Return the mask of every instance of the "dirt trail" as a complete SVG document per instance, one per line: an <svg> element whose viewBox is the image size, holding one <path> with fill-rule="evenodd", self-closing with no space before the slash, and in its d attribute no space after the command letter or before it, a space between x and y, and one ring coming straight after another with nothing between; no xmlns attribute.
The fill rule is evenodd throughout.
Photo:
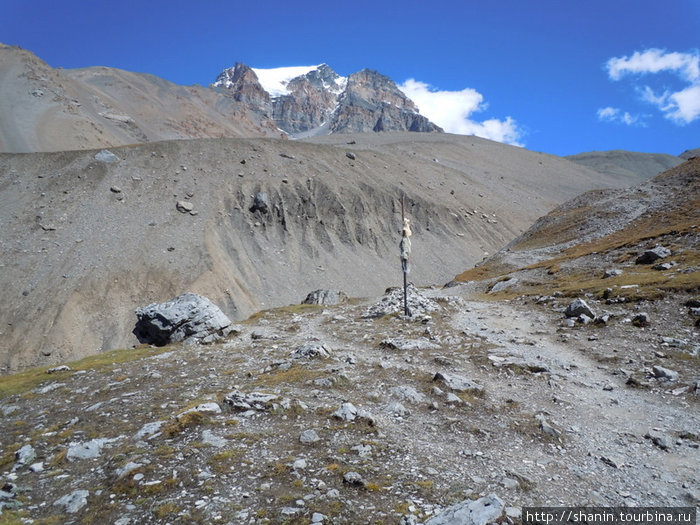
<svg viewBox="0 0 700 525"><path fill-rule="evenodd" d="M628 373L623 368L634 366L634 358L623 358L621 366L601 361L600 353L589 355L587 346L596 346L614 363L616 354L627 356L639 351L617 335L618 328L612 328L600 338L594 332L564 327L563 315L548 308L524 304L515 304L508 302L468 302L468 311L456 315L453 321L454 328L477 334L494 347L493 354L540 365L550 370L550 379L538 389L525 380L510 390L503 384L503 377L490 374L483 376L487 390L504 398L514 397L521 406L534 413L541 413L566 439L566 458L564 471L577 475L581 469L591 468L590 458L600 459L599 464L588 472L592 475L599 470L613 470L612 474L624 472L628 482L650 495L664 495L668 489L697 487L698 450L676 436L697 436L698 421L693 401L689 403L681 396L683 389L675 390L669 384L660 392L627 385ZM629 503L633 493L619 479L620 488L616 489L623 502ZM650 436L662 436L662 443L670 447L650 447ZM593 497L591 503L604 502Z"/></svg>

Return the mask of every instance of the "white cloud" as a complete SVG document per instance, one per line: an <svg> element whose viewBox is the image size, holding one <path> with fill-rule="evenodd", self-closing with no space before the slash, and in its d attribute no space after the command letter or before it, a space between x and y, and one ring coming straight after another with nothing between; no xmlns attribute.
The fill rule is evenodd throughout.
<svg viewBox="0 0 700 525"><path fill-rule="evenodd" d="M614 120L617 115L618 115L620 110L618 108L608 107L603 108L599 108L597 113L599 120L604 121L610 121Z"/></svg>
<svg viewBox="0 0 700 525"><path fill-rule="evenodd" d="M472 135L518 146L523 146L519 141L522 134L515 121L509 116L505 120L491 119L479 123L469 118L473 112L484 110L486 106L483 95L471 88L466 88L460 91L442 91L432 88L429 84L413 79L409 79L398 86L410 99L414 101L422 114L449 133Z"/></svg>
<svg viewBox="0 0 700 525"><path fill-rule="evenodd" d="M665 91L658 96L649 86L645 86L641 91L643 100L655 105L664 113L666 117L680 124L688 124L700 118L700 83L676 92Z"/></svg>
<svg viewBox="0 0 700 525"><path fill-rule="evenodd" d="M681 53L675 52L667 53L660 49L651 48L642 52L636 52L630 57L616 57L609 59L606 65L610 78L614 80L619 80L627 74L655 74L664 71L675 72L685 80L692 82L700 81L700 55L696 53Z"/></svg>
<svg viewBox="0 0 700 525"><path fill-rule="evenodd" d="M659 94L648 85L639 85L635 83L635 88L640 94L642 100L655 106L663 113L666 118L678 124L688 124L700 118L700 53L696 51L686 53L668 52L658 49L649 49L641 52L637 51L632 56L616 57L610 59L605 63L610 79L617 81L626 76L632 75L638 77L666 72L674 74L686 85L682 88L676 91L665 90ZM611 121L611 117L601 116L599 109L599 119Z"/></svg>
<svg viewBox="0 0 700 525"><path fill-rule="evenodd" d="M598 109L597 113L599 121L617 123L633 126L646 127L646 123L644 121L644 115L632 115L628 112L623 112L620 108L607 107Z"/></svg>

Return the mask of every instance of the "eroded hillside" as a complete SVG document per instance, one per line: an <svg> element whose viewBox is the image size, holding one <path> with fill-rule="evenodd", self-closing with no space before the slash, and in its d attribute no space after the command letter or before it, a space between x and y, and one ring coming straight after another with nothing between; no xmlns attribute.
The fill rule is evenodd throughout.
<svg viewBox="0 0 700 525"><path fill-rule="evenodd" d="M506 244L539 217L558 204L590 188L611 186L607 177L555 157L479 139L441 134L379 134L334 137L335 144L316 144L265 139L177 141L112 149L110 154L93 151L0 155L0 197L3 226L0 237L3 252L0 356L5 371L33 364L51 363L133 344L134 308L153 302L167 300L186 291L201 293L216 303L231 317L239 320L262 308L299 302L310 290L332 286L352 296L373 295L400 281L398 250L401 194L405 194L415 233L411 279L417 284L441 283ZM264 196L265 206L254 206L257 195Z"/></svg>

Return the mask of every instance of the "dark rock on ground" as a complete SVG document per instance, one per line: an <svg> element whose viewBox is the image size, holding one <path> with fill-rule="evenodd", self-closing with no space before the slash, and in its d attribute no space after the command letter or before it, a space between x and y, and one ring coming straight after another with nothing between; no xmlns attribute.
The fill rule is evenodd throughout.
<svg viewBox="0 0 700 525"><path fill-rule="evenodd" d="M667 257L671 254L670 250L662 246L658 246L652 249L644 251L644 253L637 258L635 262L637 264L650 264L660 259Z"/></svg>
<svg viewBox="0 0 700 525"><path fill-rule="evenodd" d="M259 192L255 194L254 199L253 205L250 207L250 211L254 213L254 212L259 211L264 214L268 213L269 209L269 202L267 194L263 192Z"/></svg>
<svg viewBox="0 0 700 525"><path fill-rule="evenodd" d="M632 322L633 325L639 327L648 327L651 323L649 314L645 312L640 312L633 317Z"/></svg>

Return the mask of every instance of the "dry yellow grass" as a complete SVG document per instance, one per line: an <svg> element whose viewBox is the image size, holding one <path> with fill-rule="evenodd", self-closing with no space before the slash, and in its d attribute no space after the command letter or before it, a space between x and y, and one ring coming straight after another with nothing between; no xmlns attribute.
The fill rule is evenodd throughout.
<svg viewBox="0 0 700 525"><path fill-rule="evenodd" d="M667 245L680 236L696 234L700 223L700 199L698 193L697 173L700 163L682 165L657 179L665 185L678 185L678 195L663 206L659 206L652 212L645 213L612 233L587 242L576 244L551 257L543 258L523 268L515 268L497 257L459 275L454 279L461 282L503 277L517 270L546 270L550 278L496 294L501 299L522 293L534 295L550 293L555 289L565 293L582 290L596 292L615 285L620 286L636 284L643 289L645 295L661 293L665 290L697 290L700 279L697 271L693 271L700 263L700 252L693 247L681 246L681 253L673 258L680 264L672 276L643 266L616 278L603 281L601 277L588 274L584 271L574 272L563 270L568 264L580 258L629 248L629 251L616 259L618 263L628 262L638 254L641 245L664 241ZM526 251L575 241L581 229L590 223L591 215L596 215L600 218L615 219L605 208L583 205L577 208L555 210L548 215L539 228L511 247L511 251ZM684 170L692 170L689 181L678 177L689 175ZM634 198L643 199L646 195L637 193ZM623 292L632 296L634 290ZM681 268L687 273L678 273ZM484 296L486 300L494 296Z"/></svg>
<svg viewBox="0 0 700 525"><path fill-rule="evenodd" d="M328 372L321 370L316 370L308 369L302 366L294 365L288 369L284 370L277 369L258 377L256 381L256 386L267 387L275 387L282 384L289 385L297 385L302 384L308 381L320 378L328 374Z"/></svg>

